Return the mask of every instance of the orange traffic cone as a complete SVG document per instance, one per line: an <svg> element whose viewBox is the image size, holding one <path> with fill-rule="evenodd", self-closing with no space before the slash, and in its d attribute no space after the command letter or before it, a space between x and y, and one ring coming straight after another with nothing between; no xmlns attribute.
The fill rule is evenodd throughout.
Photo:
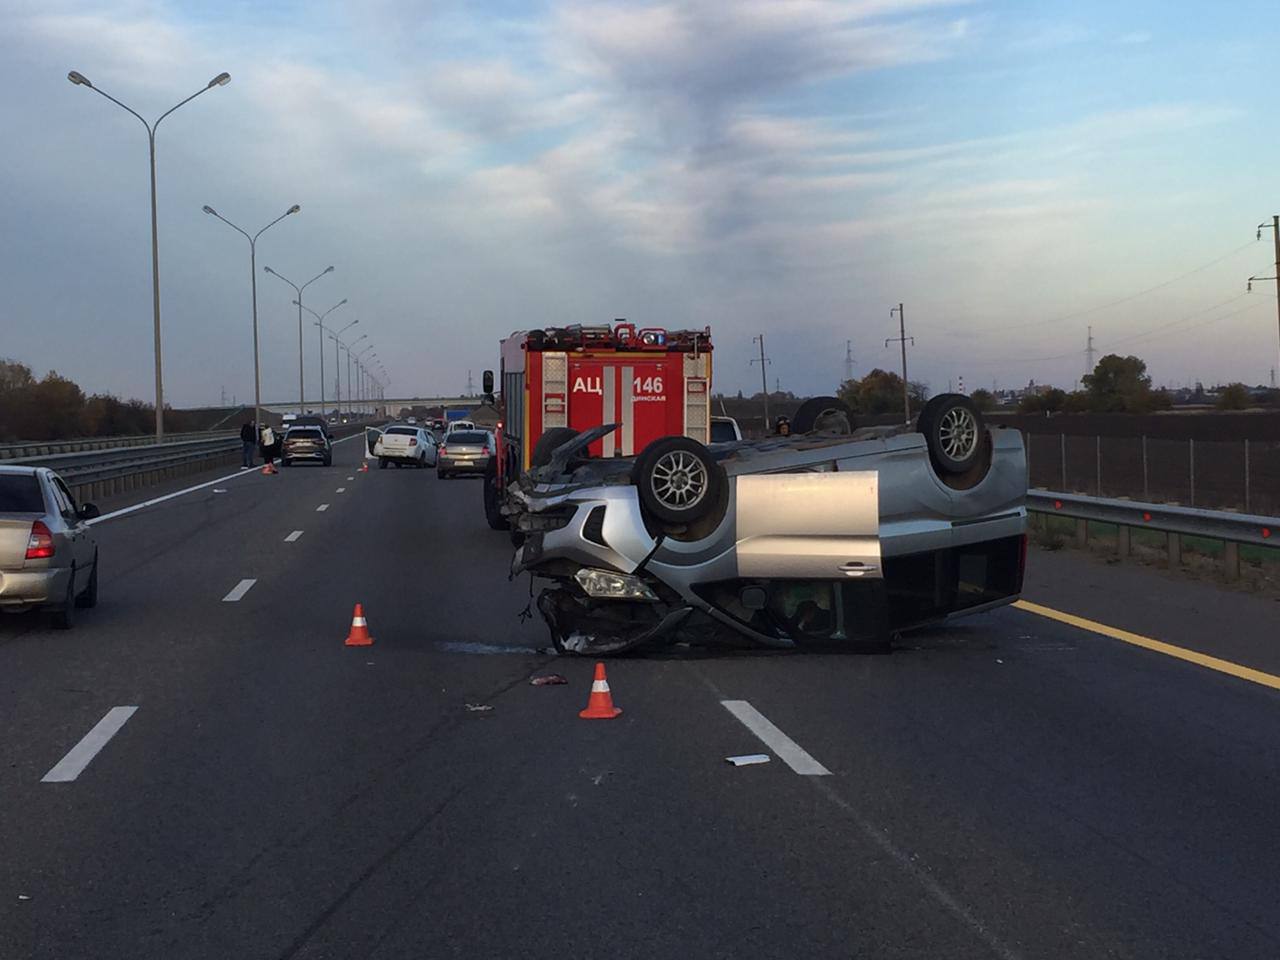
<svg viewBox="0 0 1280 960"><path fill-rule="evenodd" d="M369 633L366 620L360 603L356 603L354 610L352 622L349 634L345 641L345 646L365 646L372 645L374 640Z"/></svg>
<svg viewBox="0 0 1280 960"><path fill-rule="evenodd" d="M261 471L262 475L270 475L274 472L271 464L267 463L263 467Z"/></svg>
<svg viewBox="0 0 1280 960"><path fill-rule="evenodd" d="M606 676L605 666L603 662L597 662L595 669L594 679L587 707L579 713L580 718L591 719L608 719L613 718L621 714L622 710L614 706Z"/></svg>

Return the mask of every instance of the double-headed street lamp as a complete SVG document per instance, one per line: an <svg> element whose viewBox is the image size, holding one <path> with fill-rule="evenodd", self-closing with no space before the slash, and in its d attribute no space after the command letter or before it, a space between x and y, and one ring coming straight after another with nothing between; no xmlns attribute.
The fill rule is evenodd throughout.
<svg viewBox="0 0 1280 960"><path fill-rule="evenodd" d="M259 341L256 296L256 241L265 231L288 216L300 212L300 205L294 204L281 215L252 235L219 214L211 207L206 205L202 208L205 213L213 216L239 232L249 241L251 253L251 282L254 367L255 410L255 430L262 431L261 413Z"/></svg>
<svg viewBox="0 0 1280 960"><path fill-rule="evenodd" d="M83 75L73 70L68 73L68 80L75 85L83 86L94 91L131 114L144 124L149 137L153 294L155 391L155 430L157 442L163 441L163 395L159 281L158 274L158 239L155 136L159 123L169 115L207 90L227 84L231 78L229 73L223 72L208 82L206 86L163 113L154 123L149 123L135 111L120 101L96 87Z"/></svg>
<svg viewBox="0 0 1280 960"><path fill-rule="evenodd" d="M330 313L347 303L345 298L323 313L319 314L309 308L305 307L298 301L293 302L316 318L315 324L319 329L320 341L319 345L320 361L320 391L321 411L323 415L326 402L325 393L324 357L325 349L323 345L323 341L326 329L323 322L325 318Z"/></svg>
<svg viewBox="0 0 1280 960"><path fill-rule="evenodd" d="M302 293L313 282L334 271L334 267L331 265L310 280L300 286L295 284L268 266L264 266L264 272L275 276L293 288L297 294L297 300L291 301L298 306L299 350L299 376L300 398L299 414L306 414L305 403L303 344Z"/></svg>

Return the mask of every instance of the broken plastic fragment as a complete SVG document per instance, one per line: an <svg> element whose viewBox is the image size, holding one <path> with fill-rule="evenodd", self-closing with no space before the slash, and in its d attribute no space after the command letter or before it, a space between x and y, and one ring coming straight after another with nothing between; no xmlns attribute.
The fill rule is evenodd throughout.
<svg viewBox="0 0 1280 960"><path fill-rule="evenodd" d="M564 676L557 674L550 674L541 676L533 677L529 681L531 685L538 686L567 684L568 680Z"/></svg>
<svg viewBox="0 0 1280 960"><path fill-rule="evenodd" d="M759 764L770 762L770 756L763 754L756 754L728 757L724 759L728 762L735 766L741 766Z"/></svg>
<svg viewBox="0 0 1280 960"><path fill-rule="evenodd" d="M469 712L482 712L493 711L493 706L486 704L482 704L468 703L464 705Z"/></svg>

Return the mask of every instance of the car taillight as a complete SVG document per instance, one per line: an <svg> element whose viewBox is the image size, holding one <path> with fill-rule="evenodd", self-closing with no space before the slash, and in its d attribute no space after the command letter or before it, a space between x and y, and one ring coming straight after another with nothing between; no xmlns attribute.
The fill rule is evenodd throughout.
<svg viewBox="0 0 1280 960"><path fill-rule="evenodd" d="M27 545L25 558L29 560L34 559L40 559L53 557L55 553L55 546L52 534L48 527L40 520L33 522Z"/></svg>
<svg viewBox="0 0 1280 960"><path fill-rule="evenodd" d="M447 447L441 445L438 450L438 453L442 455L447 455L448 453Z"/></svg>
<svg viewBox="0 0 1280 960"><path fill-rule="evenodd" d="M418 442L416 438L410 438L409 442L409 446L416 446Z"/></svg>

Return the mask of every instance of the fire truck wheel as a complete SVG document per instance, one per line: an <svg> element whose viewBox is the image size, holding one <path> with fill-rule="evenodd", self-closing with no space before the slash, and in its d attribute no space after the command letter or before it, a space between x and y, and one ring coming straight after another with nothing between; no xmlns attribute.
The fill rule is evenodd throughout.
<svg viewBox="0 0 1280 960"><path fill-rule="evenodd" d="M969 398L960 394L943 394L929 400L919 415L916 427L925 437L932 462L939 473L950 475L967 474L983 456L986 433L981 413Z"/></svg>
<svg viewBox="0 0 1280 960"><path fill-rule="evenodd" d="M818 431L828 431L847 435L854 430L854 416L848 405L836 397L826 396L818 396L804 401L791 419L791 432L797 434L802 434Z"/></svg>
<svg viewBox="0 0 1280 960"><path fill-rule="evenodd" d="M545 466L550 462L552 455L556 449L577 435L577 431L566 427L554 427L548 429L539 437L532 450L530 462L531 468L535 468Z"/></svg>
<svg viewBox="0 0 1280 960"><path fill-rule="evenodd" d="M662 437L647 445L637 459L632 472L632 482L637 488L642 507L649 515L662 523L684 525L694 523L716 510L723 500L721 494L728 482L723 469L701 443L686 437Z"/></svg>
<svg viewBox="0 0 1280 960"><path fill-rule="evenodd" d="M501 513L497 488L497 470L491 467L486 473L483 479L483 499L486 521L491 529L501 531L509 528L509 523L506 517Z"/></svg>

